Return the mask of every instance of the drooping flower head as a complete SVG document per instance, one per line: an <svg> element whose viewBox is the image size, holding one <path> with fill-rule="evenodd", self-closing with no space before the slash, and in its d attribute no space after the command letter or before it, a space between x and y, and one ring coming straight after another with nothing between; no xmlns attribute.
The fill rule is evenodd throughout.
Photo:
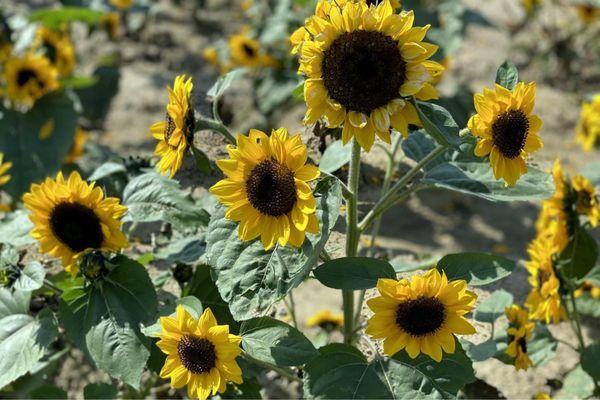
<svg viewBox="0 0 600 400"><path fill-rule="evenodd" d="M414 15L412 11L395 14L389 0L385 0L376 5L368 5L364 2L346 2L342 4L335 1L319 3L323 16L316 15L307 20L304 28L310 36L295 47L301 52L299 72L305 75L304 98L308 108L304 123L311 124L324 117L329 127L343 127L342 140L346 143L354 137L364 150L370 150L377 136L387 143L391 143L390 128L394 129L406 136L408 132L408 124L420 125L420 121L413 105L406 99L413 97L422 100L437 99L438 93L431 83L437 73L443 69L440 64L429 60L439 47L422 41L429 27L413 27Z"/></svg>
<svg viewBox="0 0 600 400"><path fill-rule="evenodd" d="M241 352L240 343L242 338L229 333L229 325L219 325L210 308L206 308L198 319L193 318L182 305L178 305L175 317L160 317L160 324L163 331L157 335L161 338L156 344L167 357L164 365L160 373L161 378L170 379L171 386L177 389L187 386L187 394L190 399L196 399L204 400L209 397L226 391L227 382L242 383L242 372L236 361Z"/></svg>
<svg viewBox="0 0 600 400"><path fill-rule="evenodd" d="M155 150L155 154L161 158L156 167L159 172L163 174L167 174L172 178L182 166L185 155L192 143L195 124L195 117L191 102L191 93L193 89L192 77L186 79L186 75L178 75L175 80L173 88L167 87L169 97L169 101L166 107L166 115L165 120L156 123L151 126L150 130L154 138L158 140Z"/></svg>
<svg viewBox="0 0 600 400"><path fill-rule="evenodd" d="M250 130L249 136L237 135L236 146L228 145L227 149L230 159L216 161L218 166L227 177L209 189L228 209L225 215L228 219L240 222L239 236L242 241L250 241L260 236L263 245L266 250L270 249L277 243L282 246L289 244L295 247L301 246L304 241L306 232L318 234L319 226L315 212L316 202L308 182L318 178L320 173L317 167L306 164L308 155L307 149L298 133L290 137L285 127L272 131L271 137L258 130Z"/></svg>
<svg viewBox="0 0 600 400"><path fill-rule="evenodd" d="M36 40L34 47L42 50L44 54L49 60L52 66L57 70L59 75L64 76L70 75L75 66L75 51L68 33L64 31L55 31L44 26L38 27Z"/></svg>
<svg viewBox="0 0 600 400"><path fill-rule="evenodd" d="M316 313L309 318L308 318L306 323L308 327L319 327L324 330L329 332L338 329L342 328L344 323L344 319L342 314L335 314L330 310L324 310Z"/></svg>
<svg viewBox="0 0 600 400"><path fill-rule="evenodd" d="M509 325L507 332L509 344L506 350L506 354L514 359L515 366L516 370L525 370L532 366L533 364L527 353L527 343L531 340L535 324L528 319L528 313L517 305L514 304L510 307L506 308L505 312L509 321Z"/></svg>
<svg viewBox="0 0 600 400"><path fill-rule="evenodd" d="M77 261L90 250L96 250L110 252L115 252L128 246L127 238L121 231L121 219L128 209L121 205L119 199L111 197L105 198L104 194L102 189L86 182L82 179L78 172L72 172L66 181L60 171L55 179L48 178L41 184L33 184L29 192L23 196L24 205L31 213L29 217L34 225L31 236L39 241L41 251L60 258L65 269L73 275L78 272Z"/></svg>
<svg viewBox="0 0 600 400"><path fill-rule="evenodd" d="M437 269L432 269L424 275L398 281L391 279L379 279L377 286L380 295L366 302L374 314L368 322L366 333L377 339L384 339L384 352L390 357L404 348L412 359L422 353L426 354L439 363L442 358L442 351L451 354L455 351L455 334L468 335L475 333L475 328L463 317L473 309L477 296L467 289L467 282L463 280L449 281L444 273L440 274Z"/></svg>
<svg viewBox="0 0 600 400"><path fill-rule="evenodd" d="M527 172L526 159L528 155L542 148L544 144L538 134L542 124L541 119L533 114L536 87L535 83L526 84L521 82L511 91L497 84L493 91L485 87L483 93L474 94L474 103L477 114L471 117L468 126L472 134L478 138L475 154L479 157L489 157L493 172L496 179L504 179L507 185L512 186L517 182L521 175Z"/></svg>
<svg viewBox="0 0 600 400"><path fill-rule="evenodd" d="M4 185L8 182L10 181L11 177L7 172L12 166L12 162L4 162L4 154L0 152L0 187Z"/></svg>
<svg viewBox="0 0 600 400"><path fill-rule="evenodd" d="M593 97L591 101L583 103L578 124L576 130L576 139L583 147L584 151L588 152L595 148L595 147L600 140L600 94L598 94Z"/></svg>
<svg viewBox="0 0 600 400"><path fill-rule="evenodd" d="M38 54L26 53L26 54L9 58L4 66L4 77L7 87L6 94L12 103L20 107L29 108L39 99L49 92L55 90L59 87L57 70L53 67L48 58Z"/></svg>

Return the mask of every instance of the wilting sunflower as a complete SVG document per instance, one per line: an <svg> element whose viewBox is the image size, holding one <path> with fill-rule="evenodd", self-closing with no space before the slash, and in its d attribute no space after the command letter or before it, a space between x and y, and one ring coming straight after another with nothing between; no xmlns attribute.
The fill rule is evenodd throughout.
<svg viewBox="0 0 600 400"><path fill-rule="evenodd" d="M600 94L594 96L590 102L583 102L578 124L576 130L576 139L583 146L584 151L588 152L595 148L595 147L600 140Z"/></svg>
<svg viewBox="0 0 600 400"><path fill-rule="evenodd" d="M507 330L509 344L505 352L509 356L514 359L515 366L516 370L524 369L525 370L533 364L527 353L527 343L531 340L535 324L528 319L528 313L517 305L513 305L505 310L506 315L509 321L509 327Z"/></svg>
<svg viewBox="0 0 600 400"><path fill-rule="evenodd" d="M307 319L307 327L319 327L324 330L330 332L336 329L342 328L344 323L344 319L342 314L335 314L330 310L324 310L318 312Z"/></svg>
<svg viewBox="0 0 600 400"><path fill-rule="evenodd" d="M476 332L474 327L463 317L474 308L477 296L467 289L467 282L463 280L449 282L445 274L433 269L422 276L415 276L408 280L378 279L377 288L381 296L370 299L367 303L374 314L368 322L366 333L378 339L384 339L384 352L390 356L405 348L410 358L415 358L421 353L426 354L439 363L442 358L442 351L451 354L455 351L455 334L471 335Z"/></svg>
<svg viewBox="0 0 600 400"><path fill-rule="evenodd" d="M600 8L595 6L591 4L581 4L576 6L577 11L580 19L584 24L590 24L596 20L600 18Z"/></svg>
<svg viewBox="0 0 600 400"><path fill-rule="evenodd" d="M193 88L192 77L188 78L184 75L178 75L175 80L173 88L167 87L169 95L169 102L166 107L167 111L165 120L156 123L151 126L150 130L154 138L159 141L155 149L155 155L162 157L157 164L157 170L163 174L168 174L172 178L181 167L186 153L193 140L195 121L194 111L191 102L191 93Z"/></svg>
<svg viewBox="0 0 600 400"><path fill-rule="evenodd" d="M9 58L4 67L4 79L7 85L7 89L6 93L8 97L14 104L24 107L31 107L36 101L47 93L58 88L59 86L57 78L58 74L56 70L51 64L49 60L44 56L31 53L26 54Z"/></svg>
<svg viewBox="0 0 600 400"><path fill-rule="evenodd" d="M206 308L198 320L193 318L182 305L178 305L175 317L160 317L160 324L163 331L157 335L161 338L156 344L167 356L165 363L160 373L161 378L170 378L172 387L178 389L187 385L187 394L190 399L198 398L204 400L208 397L225 391L227 382L242 383L242 372L236 361L236 357L241 353L240 343L241 337L229 333L229 325L217 325L217 321L210 309Z"/></svg>
<svg viewBox="0 0 600 400"><path fill-rule="evenodd" d="M600 288L590 281L584 281L584 282L574 293L575 297L580 297L587 293L589 293L590 296L595 299L600 299Z"/></svg>
<svg viewBox="0 0 600 400"><path fill-rule="evenodd" d="M78 128L75 134L74 139L68 154L65 157L64 162L68 164L74 162L83 155L84 151L85 144L87 140L88 132L82 129L83 128Z"/></svg>
<svg viewBox="0 0 600 400"><path fill-rule="evenodd" d="M259 67L275 67L278 63L273 57L265 53L259 42L249 37L244 33L231 36L229 39L228 45L232 62L235 65L254 68Z"/></svg>
<svg viewBox="0 0 600 400"><path fill-rule="evenodd" d="M69 36L67 32L61 31L55 31L43 26L37 29L37 38L34 47L41 49L52 65L58 72L62 76L67 76L72 72L75 66L75 51Z"/></svg>
<svg viewBox="0 0 600 400"><path fill-rule="evenodd" d="M6 184L6 183L10 181L11 177L7 172L12 166L11 162L3 162L4 154L0 152L0 186L2 186Z"/></svg>
<svg viewBox="0 0 600 400"><path fill-rule="evenodd" d="M286 128L280 128L272 132L270 137L260 130L250 130L249 136L237 135L236 146L228 145L227 150L231 158L217 161L217 165L227 177L214 185L209 189L228 209L225 215L229 220L240 221L239 238L244 241L250 241L260 236L265 250L272 248L278 241L281 246L289 244L295 247L301 246L304 241L306 232L318 234L319 226L315 212L316 202L308 182L318 178L320 173L317 167L306 164L308 154L299 134L289 137Z"/></svg>
<svg viewBox="0 0 600 400"><path fill-rule="evenodd" d="M598 195L595 186L586 178L580 175L575 175L571 181L571 186L574 192L575 198L574 207L577 214L586 216L591 226L594 227L598 226L600 219L600 205L598 201Z"/></svg>
<svg viewBox="0 0 600 400"><path fill-rule="evenodd" d="M566 313L564 307L561 302L560 287L560 282L555 271L555 264L554 259L558 255L560 250L556 245L551 232L544 232L536 237L530 244L528 248L528 252L530 259L525 265L530 275L528 281L532 287L531 291L526 300L525 305L529 311L531 318L534 319L556 324L566 317Z"/></svg>
<svg viewBox="0 0 600 400"><path fill-rule="evenodd" d="M127 239L120 229L121 225L121 219L128 209L119 203L119 199L111 197L105 198L102 189L86 182L82 179L78 172L72 172L66 181L60 171L55 180L48 178L41 184L33 184L29 192L23 196L25 207L31 211L30 218L34 225L31 235L40 242L40 248L42 252L61 258L64 268L74 276L78 272L77 261L90 250L97 250L111 252L115 252L128 246Z"/></svg>
<svg viewBox="0 0 600 400"><path fill-rule="evenodd" d="M494 90L485 88L482 94L475 94L474 103L477 113L468 121L468 126L474 136L479 139L474 153L479 157L489 156L495 179L504 179L507 185L513 186L522 174L526 173L527 169L525 161L528 155L542 148L544 144L538 134L543 122L540 118L532 114L535 101L536 83L525 84L521 82L511 91L497 84Z"/></svg>
<svg viewBox="0 0 600 400"><path fill-rule="evenodd" d="M110 4L119 9L120 10L125 10L129 8L133 5L134 1L135 0L110 0Z"/></svg>
<svg viewBox="0 0 600 400"><path fill-rule="evenodd" d="M343 126L341 139L346 143L355 137L362 148L368 150L372 147L376 135L387 143L391 142L390 127L407 136L409 124L420 125L416 109L405 99L413 97L424 101L437 98L438 92L431 84L436 74L444 68L439 63L428 60L437 50L437 46L422 41L429 27L413 27L414 15L412 11L395 14L389 0L384 0L376 6L350 2L338 6L335 2L324 7L325 17L312 16L303 27L310 33L309 38L301 43L300 72L305 75L304 96L308 108L304 122L310 124L324 117L329 127Z"/></svg>

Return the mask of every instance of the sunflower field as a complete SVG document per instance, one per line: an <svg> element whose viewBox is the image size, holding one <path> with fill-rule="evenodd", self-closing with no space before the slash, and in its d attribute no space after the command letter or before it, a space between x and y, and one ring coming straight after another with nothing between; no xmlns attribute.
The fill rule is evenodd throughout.
<svg viewBox="0 0 600 400"><path fill-rule="evenodd" d="M0 398L17 399L503 399L600 399L600 0L3 0L0 5Z"/></svg>

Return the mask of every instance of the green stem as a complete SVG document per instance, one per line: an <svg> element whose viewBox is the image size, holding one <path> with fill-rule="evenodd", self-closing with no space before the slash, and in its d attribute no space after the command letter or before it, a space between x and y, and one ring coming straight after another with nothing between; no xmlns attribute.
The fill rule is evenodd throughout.
<svg viewBox="0 0 600 400"><path fill-rule="evenodd" d="M212 130L219 133L223 135L224 138L231 144L235 144L236 140L233 134L229 130L223 123L216 120L204 118L199 118L196 122L196 131L203 130Z"/></svg>
<svg viewBox="0 0 600 400"><path fill-rule="evenodd" d="M293 325L295 328L299 328L298 327L297 319L295 309L295 304L293 296L292 291L288 292L289 304L288 309L292 318Z"/></svg>
<svg viewBox="0 0 600 400"><path fill-rule="evenodd" d="M44 279L43 286L53 291L60 296L61 294L62 296L63 291L47 279Z"/></svg>
<svg viewBox="0 0 600 400"><path fill-rule="evenodd" d="M242 352L242 356L248 361L252 363L273 371L277 373L281 376L286 378L289 380L299 382L304 382L299 377L294 375L289 371L269 363L257 359L251 356L247 352Z"/></svg>
<svg viewBox="0 0 600 400"><path fill-rule="evenodd" d="M346 214L347 233L346 238L346 257L354 257L357 255L360 233L358 229L358 210L357 206L358 196L358 187L360 172L360 161L361 149L355 137L352 142L352 150L348 176L348 188L350 192L346 202L347 207ZM351 290L342 290L344 318L344 343L348 344L352 344L354 336L354 324L353 320L354 306L354 292Z"/></svg>
<svg viewBox="0 0 600 400"><path fill-rule="evenodd" d="M579 314L577 309L576 300L572 288L569 288L569 294L573 309L573 317L572 321L575 322L574 326L574 330L579 342L579 351L583 350L586 347L585 344L581 328L581 323Z"/></svg>

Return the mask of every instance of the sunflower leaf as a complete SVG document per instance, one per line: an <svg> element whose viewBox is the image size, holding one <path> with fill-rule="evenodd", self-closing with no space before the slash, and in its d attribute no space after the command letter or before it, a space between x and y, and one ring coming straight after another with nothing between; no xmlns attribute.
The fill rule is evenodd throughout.
<svg viewBox="0 0 600 400"><path fill-rule="evenodd" d="M459 129L451 114L446 109L439 105L425 102L416 102L414 104L420 119L426 132L437 142L444 147L452 147L458 149L460 144Z"/></svg>
<svg viewBox="0 0 600 400"><path fill-rule="evenodd" d="M474 319L481 322L493 323L501 316L505 314L505 308L510 307L513 302L513 296L509 292L502 290L496 291L481 303L474 312Z"/></svg>
<svg viewBox="0 0 600 400"><path fill-rule="evenodd" d="M349 145L345 146L341 140L337 140L329 145L326 149L321 158L319 165L320 170L328 173L332 173L336 171L345 165L349 163L351 156L351 146Z"/></svg>
<svg viewBox="0 0 600 400"><path fill-rule="evenodd" d="M483 286L504 278L511 274L516 266L515 262L500 256L484 253L459 253L446 255L438 262L437 268L445 273L449 280L466 280L472 286Z"/></svg>
<svg viewBox="0 0 600 400"><path fill-rule="evenodd" d="M378 279L382 278L395 279L396 275L394 268L388 262L379 259L364 257L345 257L325 262L313 271L315 276L324 286L336 289L349 290L361 290L376 287Z"/></svg>
<svg viewBox="0 0 600 400"><path fill-rule="evenodd" d="M518 71L515 65L512 61L507 60L498 68L495 83L507 89L512 91L517 84L519 79Z"/></svg>
<svg viewBox="0 0 600 400"><path fill-rule="evenodd" d="M600 365L598 361L600 357L600 342L596 342L584 348L581 352L581 366L584 371L588 374L596 381L600 381Z"/></svg>
<svg viewBox="0 0 600 400"><path fill-rule="evenodd" d="M566 278L583 278L595 265L598 259L599 251L597 241L583 228L578 228L573 238L566 248L564 249L559 258L559 268Z"/></svg>
<svg viewBox="0 0 600 400"><path fill-rule="evenodd" d="M38 289L43 286L44 279L46 274L43 266L37 261L34 261L29 263L23 268L19 277L14 283L13 288L18 290L29 291L33 291Z"/></svg>
<svg viewBox="0 0 600 400"><path fill-rule="evenodd" d="M59 8L48 8L38 10L31 14L29 18L31 22L39 22L50 28L59 28L66 24L76 21L84 22L89 25L95 25L99 23L104 15L104 13L100 11L96 11L86 7L63 7Z"/></svg>

